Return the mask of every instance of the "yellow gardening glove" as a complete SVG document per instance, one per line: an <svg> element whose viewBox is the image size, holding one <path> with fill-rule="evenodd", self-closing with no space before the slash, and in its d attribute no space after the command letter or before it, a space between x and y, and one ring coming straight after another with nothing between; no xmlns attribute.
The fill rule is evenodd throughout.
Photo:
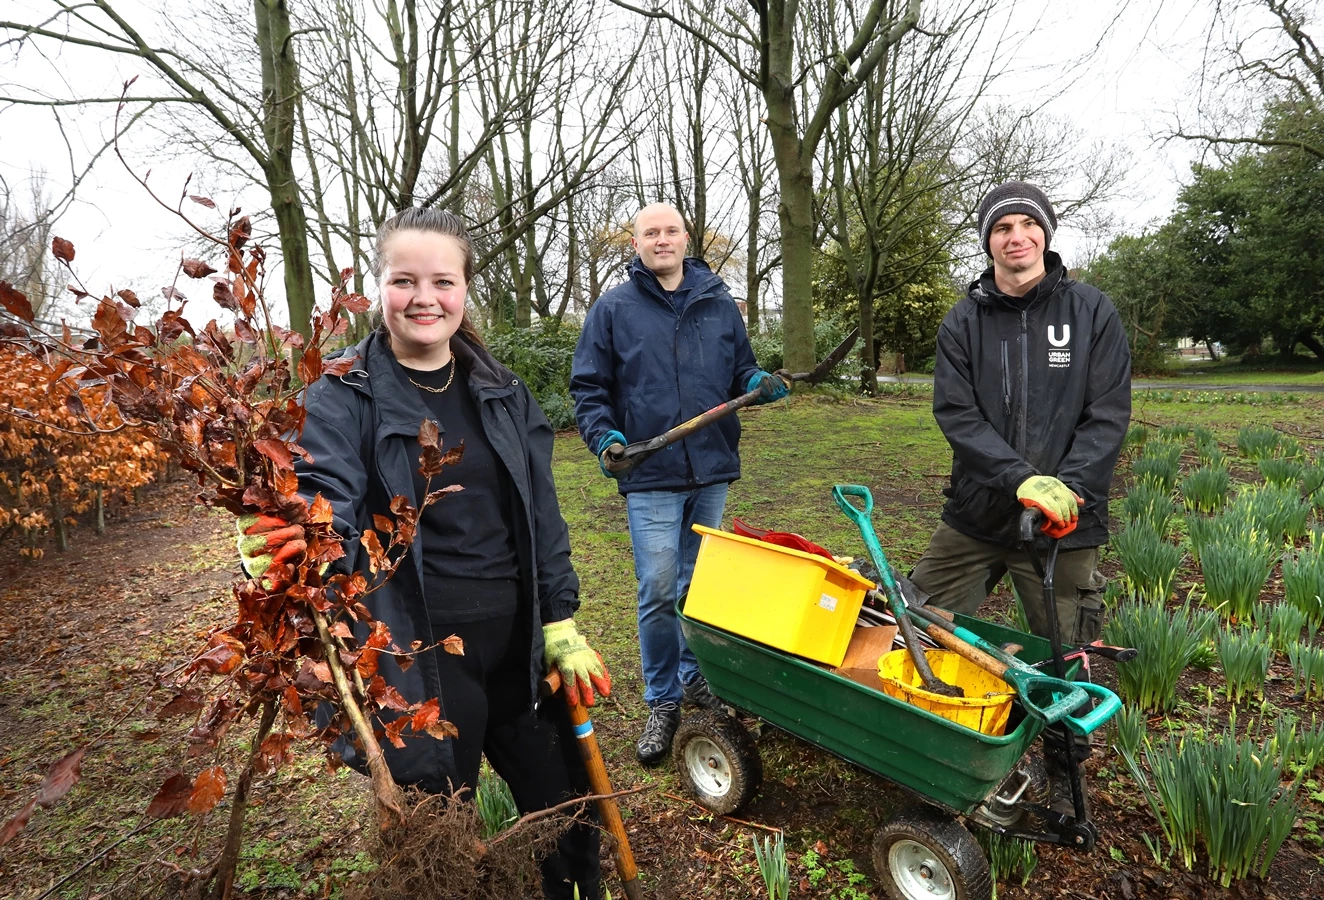
<svg viewBox="0 0 1324 900"><path fill-rule="evenodd" d="M307 550L303 526L293 525L278 516L248 514L237 518L236 525L238 536L237 544L244 570L251 578L261 578L274 563L295 563Z"/></svg>
<svg viewBox="0 0 1324 900"><path fill-rule="evenodd" d="M1036 475L1024 480L1017 489L1016 495L1024 507L1040 509L1046 518L1042 531L1052 537L1059 538L1073 531L1078 521L1079 507L1085 502L1060 480L1052 476Z"/></svg>
<svg viewBox="0 0 1324 900"><path fill-rule="evenodd" d="M610 676L599 654L592 650L577 631L572 618L543 625L545 660L549 668L554 667L559 670L564 685L566 701L572 705L595 706L594 692L604 697L610 695L611 685Z"/></svg>

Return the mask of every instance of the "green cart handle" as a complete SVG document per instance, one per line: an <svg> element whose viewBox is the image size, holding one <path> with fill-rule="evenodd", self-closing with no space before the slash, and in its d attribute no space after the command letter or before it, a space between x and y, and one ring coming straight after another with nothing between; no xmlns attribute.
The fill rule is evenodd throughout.
<svg viewBox="0 0 1324 900"><path fill-rule="evenodd" d="M1087 682L1077 682L1078 687L1095 700L1095 709L1081 717L1066 717L1064 721L1067 727L1076 734L1088 735L1107 722L1120 710L1122 703L1119 697L1107 687Z"/></svg>
<svg viewBox="0 0 1324 900"><path fill-rule="evenodd" d="M1077 730L1072 726L1070 713L1087 702L1086 692L1076 683L1072 682L1067 690L1063 691L1063 682L1055 677L1032 673L1009 667L1002 677L1016 692L1018 701L1028 714L1048 724L1066 722L1068 729ZM1056 699L1045 707L1033 700L1033 693L1047 692Z"/></svg>

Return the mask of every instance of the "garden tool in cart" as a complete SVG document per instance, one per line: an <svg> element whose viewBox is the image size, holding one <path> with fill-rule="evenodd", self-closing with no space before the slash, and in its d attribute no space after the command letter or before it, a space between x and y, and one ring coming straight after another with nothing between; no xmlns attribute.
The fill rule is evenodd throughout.
<svg viewBox="0 0 1324 900"><path fill-rule="evenodd" d="M613 444L605 449L602 459L603 466L610 472L616 474L624 473L668 446L675 443L757 401L764 395L761 387L711 409L655 437L627 445ZM786 374L781 371L775 373L789 388L795 383L816 384L824 380L849 352L858 338L859 330L857 326L811 373Z"/></svg>
<svg viewBox="0 0 1324 900"><path fill-rule="evenodd" d="M930 667L914 625L907 616L906 606L871 522L873 500L869 488L859 485L836 485L833 489L833 496L842 511L857 524L886 592L890 608L926 691L943 696L964 697L965 693L959 686L951 685L937 678ZM863 510L855 506L848 497L861 497L865 505Z"/></svg>
<svg viewBox="0 0 1324 900"><path fill-rule="evenodd" d="M643 894L638 879L636 866L618 806L610 796L614 792L594 733L593 724L584 705L571 702L567 697L566 703L582 759L585 765L591 790L603 798L596 801L598 811L604 825L614 839L617 872L628 900L642 900ZM554 667L541 683L540 693L548 697L562 690L562 681L559 671Z"/></svg>

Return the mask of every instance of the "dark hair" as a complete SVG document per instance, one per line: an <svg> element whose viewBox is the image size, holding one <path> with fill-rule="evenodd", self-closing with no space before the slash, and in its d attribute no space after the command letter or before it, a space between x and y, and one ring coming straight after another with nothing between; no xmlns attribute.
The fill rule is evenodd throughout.
<svg viewBox="0 0 1324 900"><path fill-rule="evenodd" d="M467 285L472 285L475 274L474 255L472 240L460 217L446 210L426 207L412 207L402 210L384 221L377 231L372 264L372 275L380 278L384 256L384 249L391 236L400 231L414 231L434 233L451 237L457 241L463 254L463 274ZM473 343L483 347L484 342L470 319L466 306L458 332ZM381 330L385 330L384 320L373 323ZM376 317L381 318L380 305Z"/></svg>

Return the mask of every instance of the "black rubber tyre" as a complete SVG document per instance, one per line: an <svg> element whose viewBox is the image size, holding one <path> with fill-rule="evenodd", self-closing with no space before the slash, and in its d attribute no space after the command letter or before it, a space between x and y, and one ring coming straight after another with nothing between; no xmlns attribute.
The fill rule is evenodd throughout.
<svg viewBox="0 0 1324 900"><path fill-rule="evenodd" d="M725 713L711 711L684 718L673 740L672 755L678 774L687 791L703 806L716 814L727 815L737 812L752 799L762 781L761 760L756 746L745 728L735 719Z"/></svg>
<svg viewBox="0 0 1324 900"><path fill-rule="evenodd" d="M872 857L877 876L887 896L893 900L991 900L992 882L988 861L973 835L953 817L932 809L913 806L888 819L876 832L872 844Z"/></svg>

